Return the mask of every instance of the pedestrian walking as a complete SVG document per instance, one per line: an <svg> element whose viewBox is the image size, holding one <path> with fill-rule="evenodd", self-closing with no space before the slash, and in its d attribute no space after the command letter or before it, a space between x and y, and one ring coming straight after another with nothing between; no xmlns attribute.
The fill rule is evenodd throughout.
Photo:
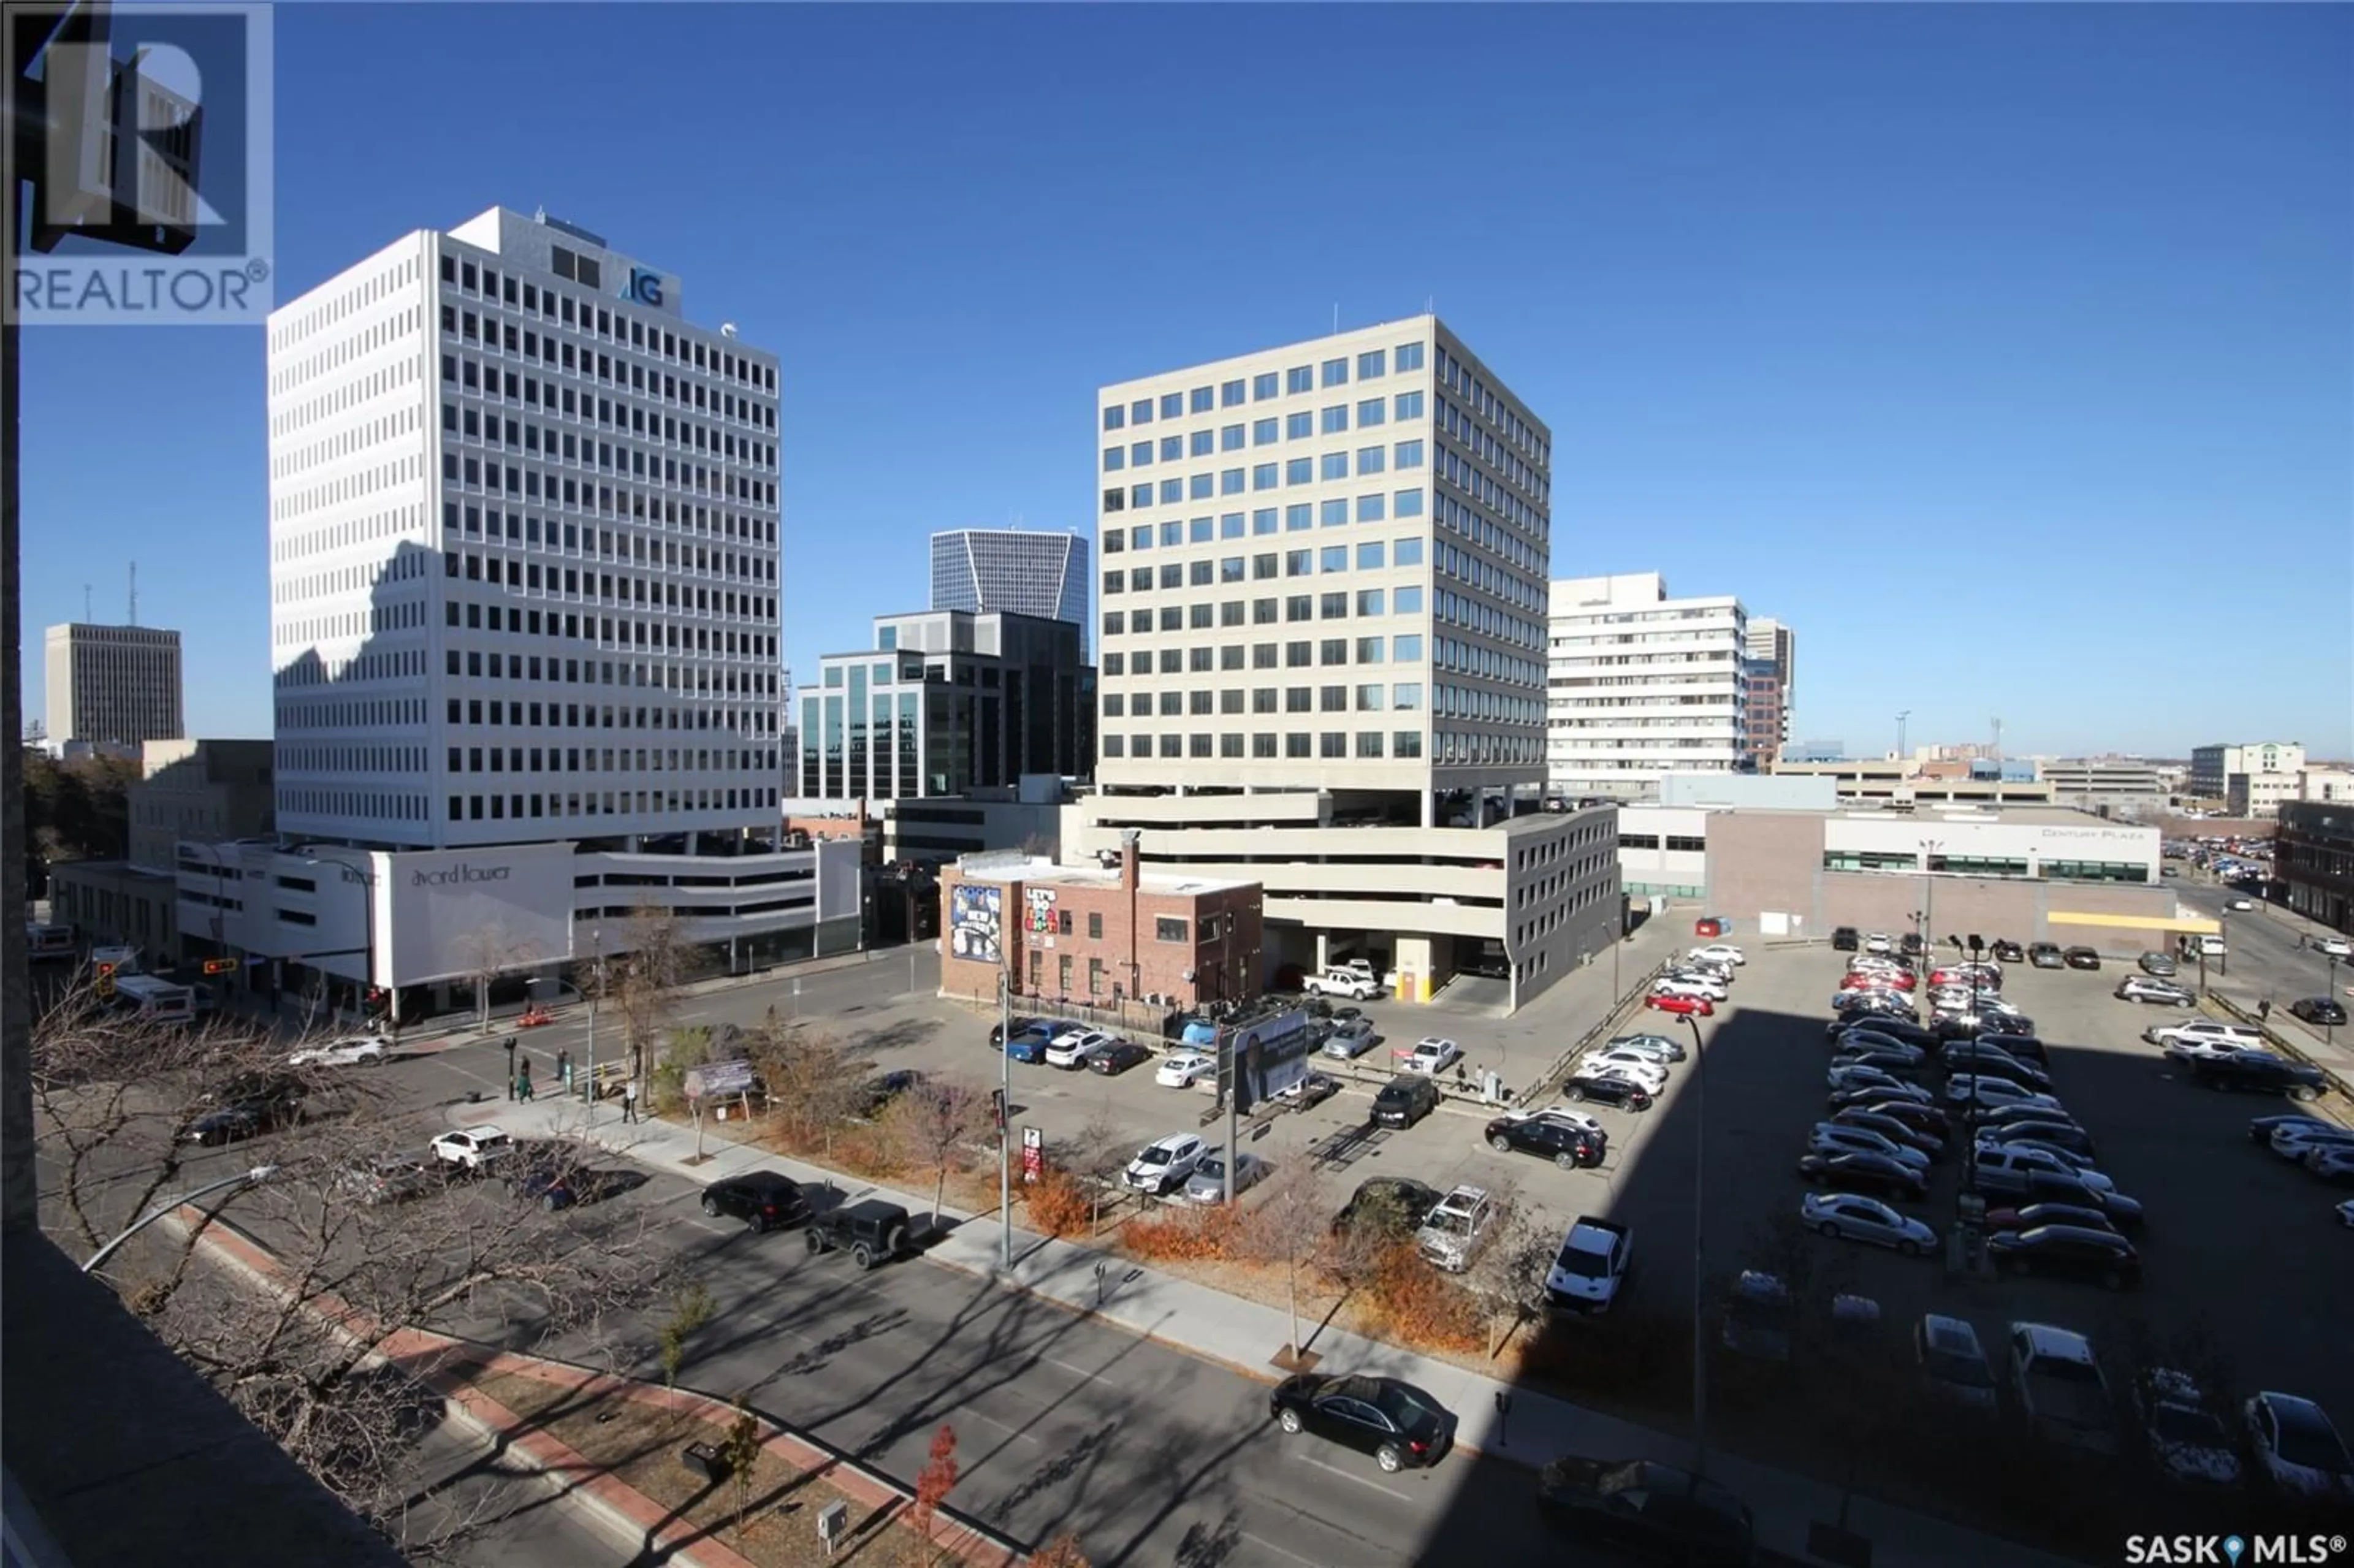
<svg viewBox="0 0 2354 1568"><path fill-rule="evenodd" d="M2272 1005L2271 1000L2267 998L2260 1001L2257 1006L2256 1012L2260 1023L2267 1022Z"/></svg>
<svg viewBox="0 0 2354 1568"><path fill-rule="evenodd" d="M625 1082L623 1092L623 1123L637 1122L638 1084L634 1078Z"/></svg>
<svg viewBox="0 0 2354 1568"><path fill-rule="evenodd" d="M528 1103L534 1099L534 1090L529 1064L526 1058L522 1064L517 1080L517 1097L521 1101Z"/></svg>
<svg viewBox="0 0 2354 1568"><path fill-rule="evenodd" d="M518 1098L517 1055L517 1043L514 1036L511 1035L505 1039L504 1045L507 1060L507 1095L510 1101Z"/></svg>
<svg viewBox="0 0 2354 1568"><path fill-rule="evenodd" d="M563 1049L557 1054L557 1066L562 1089L568 1097L573 1086L573 1075L572 1065L567 1049Z"/></svg>

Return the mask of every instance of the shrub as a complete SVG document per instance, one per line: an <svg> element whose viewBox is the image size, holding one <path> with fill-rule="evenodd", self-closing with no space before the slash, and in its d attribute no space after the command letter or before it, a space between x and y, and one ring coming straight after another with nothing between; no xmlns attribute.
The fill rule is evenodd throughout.
<svg viewBox="0 0 2354 1568"><path fill-rule="evenodd" d="M1242 1215L1235 1209L1220 1205L1176 1213L1138 1217L1123 1224L1117 1233L1121 1247L1140 1260L1219 1260L1246 1256L1246 1230Z"/></svg>
<svg viewBox="0 0 2354 1568"><path fill-rule="evenodd" d="M1080 1231L1088 1225L1091 1209L1090 1199L1075 1177L1061 1169L1050 1166L1025 1191L1024 1199L1033 1226L1057 1239Z"/></svg>

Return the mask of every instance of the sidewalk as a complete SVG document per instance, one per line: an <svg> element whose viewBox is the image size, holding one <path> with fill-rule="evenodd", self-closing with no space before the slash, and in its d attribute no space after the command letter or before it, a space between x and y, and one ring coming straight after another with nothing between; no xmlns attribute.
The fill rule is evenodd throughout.
<svg viewBox="0 0 2354 1568"><path fill-rule="evenodd" d="M1279 1375L1268 1359L1293 1338L1288 1312L1173 1277L1096 1249L1014 1229L1012 1276L1000 1273L1001 1227L994 1217L949 1210L944 1212L955 1228L926 1254L931 1260L1002 1283L1271 1383ZM1689 1442L1344 1331L1326 1330L1310 1341L1329 1370L1370 1370L1401 1377L1427 1390L1458 1415L1460 1446L1532 1467L1564 1452L1689 1463ZM724 1124L706 1128L705 1163L694 1166L695 1130L659 1121L622 1125L617 1107L599 1107L592 1130L578 1102L550 1098L526 1104L452 1107L465 1125L494 1120L513 1135L579 1137L652 1168L704 1182L757 1169L900 1203L917 1215L930 1213L930 1195L902 1193L729 1141ZM2024 1568L2058 1568L2070 1561L1858 1496L1850 1503L1847 1528L1872 1542L1874 1568L1974 1568L1998 1562ZM1740 1495L1754 1511L1760 1546L1804 1563L1815 1562L1806 1549L1811 1522L1838 1520L1841 1495L1837 1488L1720 1452L1710 1454L1710 1473ZM1498 1416L1498 1399L1511 1393L1510 1417Z"/></svg>

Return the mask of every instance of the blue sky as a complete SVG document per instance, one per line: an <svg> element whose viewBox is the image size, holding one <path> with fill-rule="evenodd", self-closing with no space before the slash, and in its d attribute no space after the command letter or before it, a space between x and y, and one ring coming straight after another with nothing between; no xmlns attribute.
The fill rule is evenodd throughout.
<svg viewBox="0 0 2354 1568"><path fill-rule="evenodd" d="M922 606L928 531L1009 521L1092 532L1097 386L1327 331L1437 308L1554 431L1554 574L1663 570L1677 593L1733 593L1798 630L1797 735L1884 751L1905 708L1911 741L1983 739L1999 715L2008 751L2186 750L2212 738L2300 738L2317 754L2354 754L2354 14L2338 6L916 7L280 6L277 217L282 300L412 228L450 226L489 206L544 207L684 277L693 320L729 319L783 359L784 648L807 678L818 652L864 646L868 616ZM30 332L26 353L25 624L122 613L125 562L141 562L143 620L185 630L193 733L269 733L263 345L258 330Z"/></svg>

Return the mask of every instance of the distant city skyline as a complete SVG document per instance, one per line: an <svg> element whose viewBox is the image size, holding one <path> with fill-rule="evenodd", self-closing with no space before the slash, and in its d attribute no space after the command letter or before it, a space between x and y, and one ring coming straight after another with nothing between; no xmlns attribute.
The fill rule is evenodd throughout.
<svg viewBox="0 0 2354 1568"><path fill-rule="evenodd" d="M1095 511L1096 387L1437 307L1555 433L1553 577L1662 571L1684 591L1732 591L1794 628L1807 658L1788 730L1876 757L1909 736L1973 736L2001 714L2006 754L2178 756L2230 735L2296 734L2317 758L2354 755L2354 117L2341 76L2354 22L2346 7L1368 8L1345 28L1295 8L938 9L917 34L891 9L677 8L654 30L622 8L469 13L463 49L432 9L290 6L278 13L278 277L290 300L395 236L506 204L626 234L651 263L691 280L686 319L774 347L779 358L782 663L858 644L871 619L926 602L928 535L945 520L1013 514L1080 523ZM262 736L271 731L265 391L258 332L129 329L25 334L24 620L33 628L82 618L84 587L142 563L142 620L184 631L190 735ZM1430 122L1401 145L1340 139L1316 152L1316 203L1241 106L1374 79L1443 48L1492 62L1479 122ZM1513 190L1471 247L1375 245L1352 219L1476 165ZM380 139L321 134L388 84L427 79L469 109ZM650 101L646 125L585 164L546 157L548 127L577 101ZM2185 639L2183 626L2262 540L2264 635ZM1064 131L1167 119L1192 110L1198 144L1150 182L1135 182L1126 139ZM661 93L718 58L768 63L777 94ZM896 112L852 146L824 135L881 101ZM1091 192L1087 232L1048 244L1072 190ZM1171 214L1253 214L1251 242ZM27 713L44 705L27 657Z"/></svg>

